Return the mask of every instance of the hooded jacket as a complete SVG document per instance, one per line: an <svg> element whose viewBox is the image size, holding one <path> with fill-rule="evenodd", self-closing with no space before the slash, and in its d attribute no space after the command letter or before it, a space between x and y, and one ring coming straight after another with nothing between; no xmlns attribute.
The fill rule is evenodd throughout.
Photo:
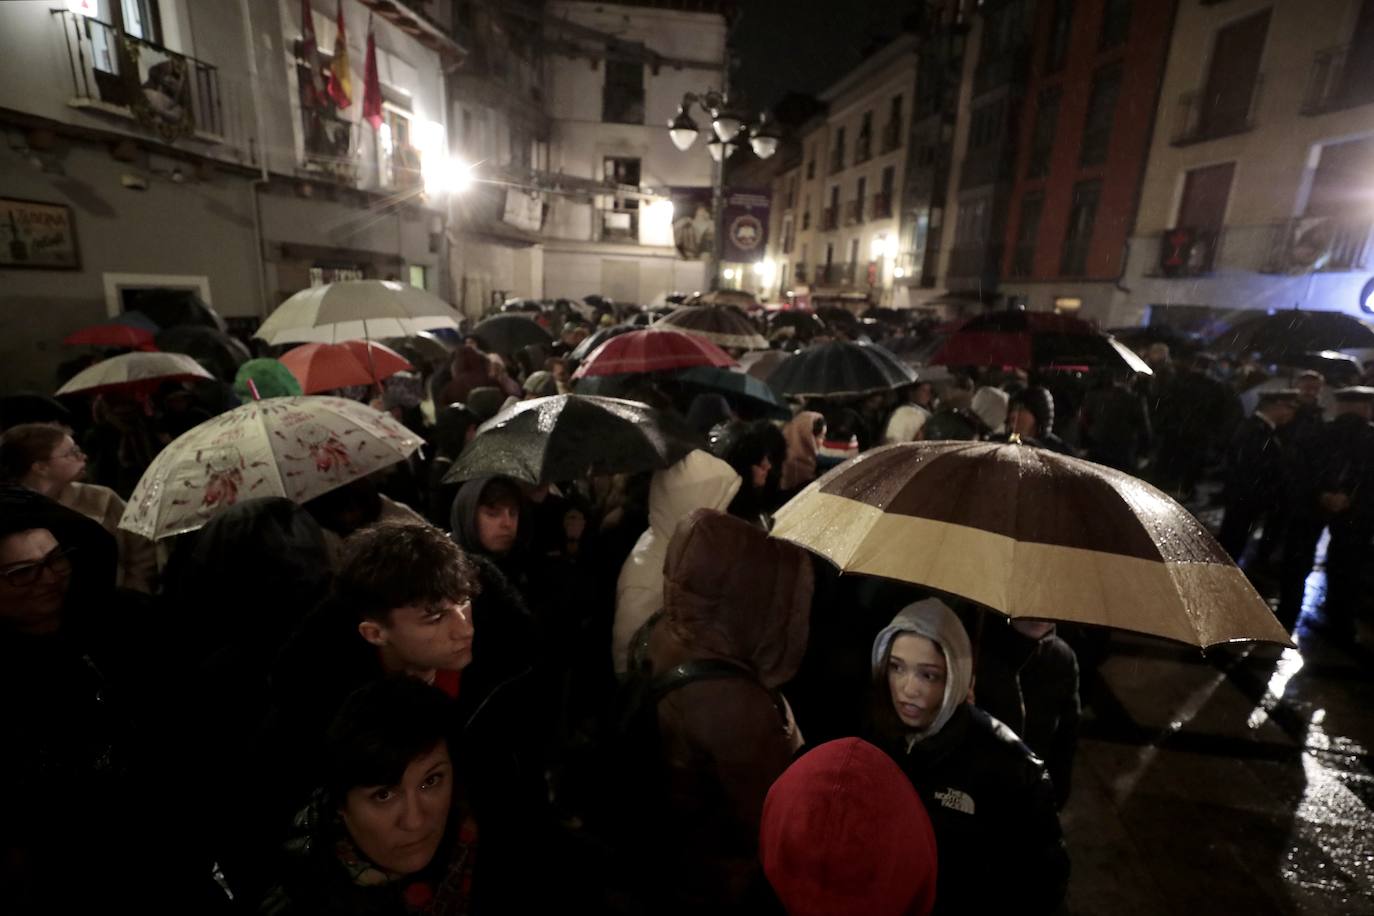
<svg viewBox="0 0 1374 916"><path fill-rule="evenodd" d="M784 426L782 431L787 444L787 451L781 472L780 489L785 493L799 489L812 481L817 476L817 459L820 443L814 432L817 421L824 421L823 415L813 411L802 411Z"/></svg>
<svg viewBox="0 0 1374 916"><path fill-rule="evenodd" d="M654 474L650 487L649 506L650 527L641 535L621 569L616 589L616 608L612 639L613 660L617 673L625 673L629 649L636 632L655 613L663 608L664 560L677 525L695 510L704 508L725 511L740 488L743 480L726 462L696 449L671 467Z"/></svg>
<svg viewBox="0 0 1374 916"><path fill-rule="evenodd" d="M768 537L763 531L735 517L699 509L681 523L669 547L664 569L664 614L648 634L647 657L652 678L693 660L723 659L735 663L754 676L695 680L661 698L656 708L668 778L671 819L663 825L669 882L681 900L694 900L719 912L744 902L758 877L757 844L759 825L767 789L789 764L803 742L784 699L780 707L772 691L794 677L806 648L813 583L809 555L794 545Z"/></svg>
<svg viewBox="0 0 1374 916"><path fill-rule="evenodd" d="M945 697L939 713L928 729L916 736L901 726L895 731L878 726L877 740L907 774L923 800L933 825L940 853L935 914L996 913L1048 914L1055 911L1065 896L1069 867L1050 782L1042 764L1007 726L965 701L972 678L973 666L968 637L954 613L938 599L928 599L904 608L874 641L875 702L894 720L885 668L892 641L900 634L913 634L934 640L941 647L947 666Z"/></svg>
<svg viewBox="0 0 1374 916"><path fill-rule="evenodd" d="M935 836L923 802L899 767L884 752L859 738L845 738L823 744L796 760L769 790L764 807L760 835L760 860L770 883L791 916L829 916L840 913L861 913L867 916L922 916L931 912L936 892L937 854Z"/></svg>

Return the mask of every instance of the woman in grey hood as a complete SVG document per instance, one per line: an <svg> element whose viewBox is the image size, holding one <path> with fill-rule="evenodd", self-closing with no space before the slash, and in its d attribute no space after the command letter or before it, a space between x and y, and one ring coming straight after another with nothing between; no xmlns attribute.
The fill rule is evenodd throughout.
<svg viewBox="0 0 1374 916"><path fill-rule="evenodd" d="M873 723L869 739L885 749L904 770L924 801L935 831L939 861L935 914L1015 911L1024 914L1052 913L1064 898L1069 868L1050 783L1042 765L1009 728L972 704L973 655L968 635L951 609L938 599L927 599L905 607L876 637L873 648Z"/></svg>

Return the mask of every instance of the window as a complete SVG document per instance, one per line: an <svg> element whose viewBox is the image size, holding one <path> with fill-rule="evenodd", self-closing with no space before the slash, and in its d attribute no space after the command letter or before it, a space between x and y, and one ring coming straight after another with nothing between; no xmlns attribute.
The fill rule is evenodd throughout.
<svg viewBox="0 0 1374 916"><path fill-rule="evenodd" d="M890 166L883 169L881 180L880 191L875 202L873 218L891 218L895 183L895 168Z"/></svg>
<svg viewBox="0 0 1374 916"><path fill-rule="evenodd" d="M854 238L850 240L848 264L848 270L852 271L859 262L860 239ZM852 280L852 274L846 278Z"/></svg>
<svg viewBox="0 0 1374 916"><path fill-rule="evenodd" d="M1053 147L1062 91L1058 86L1041 90L1037 102L1036 120L1034 125L1026 177L1033 178L1043 177L1048 174L1050 159Z"/></svg>
<svg viewBox="0 0 1374 916"><path fill-rule="evenodd" d="M1067 231L1061 260L1060 273L1065 276L1084 276L1087 272L1087 262L1094 224L1101 191L1101 180L1079 182L1074 187Z"/></svg>
<svg viewBox="0 0 1374 916"><path fill-rule="evenodd" d="M1119 64L1099 71L1094 80L1089 101L1080 157L1081 165L1097 165L1106 161L1116 106L1120 90L1122 70Z"/></svg>
<svg viewBox="0 0 1374 916"><path fill-rule="evenodd" d="M1029 277L1033 273L1035 248L1044 201L1042 193L1036 192L1025 195L1022 199L1020 217L1011 267L1011 275L1017 277Z"/></svg>
<svg viewBox="0 0 1374 916"><path fill-rule="evenodd" d="M611 123L644 124L645 104L644 67L639 60L617 60L608 58L605 62L605 82L603 88L603 121ZM624 54L628 46L608 45L608 52Z"/></svg>
<svg viewBox="0 0 1374 916"><path fill-rule="evenodd" d="M1055 0L1052 15L1051 30L1048 44L1044 71L1048 74L1057 72L1063 68L1067 57L1070 41L1073 12L1073 0Z"/></svg>
<svg viewBox="0 0 1374 916"><path fill-rule="evenodd" d="M423 265L409 265L408 270L409 277L408 278L409 285L422 289L428 289L427 268Z"/></svg>
<svg viewBox="0 0 1374 916"><path fill-rule="evenodd" d="M871 156L873 112L869 110L863 114L861 125L856 142L855 162L860 163L868 160Z"/></svg>
<svg viewBox="0 0 1374 916"><path fill-rule="evenodd" d="M639 187L641 178L641 160L637 158L606 157L604 161L604 170L605 180L617 184Z"/></svg>
<svg viewBox="0 0 1374 916"><path fill-rule="evenodd" d="M839 209L839 200L840 190L838 185L830 187L830 200L829 207L825 215L823 229L828 230L834 229L838 225Z"/></svg>
<svg viewBox="0 0 1374 916"><path fill-rule="evenodd" d="M1201 138L1219 137L1243 131L1249 127L1252 107L1259 77L1259 69L1271 12L1267 10L1227 26L1218 32L1213 43L1212 58L1198 113L1198 131Z"/></svg>
<svg viewBox="0 0 1374 916"><path fill-rule="evenodd" d="M882 148L883 152L889 152L898 148L901 142L902 118L902 95L892 96L890 103L890 108L887 122L884 126Z"/></svg>
<svg viewBox="0 0 1374 916"><path fill-rule="evenodd" d="M983 105L974 111L972 116L969 139L969 150L974 151L990 146L1000 139L1004 119L1005 101L1001 99Z"/></svg>
<svg viewBox="0 0 1374 916"><path fill-rule="evenodd" d="M845 128L839 127L836 132L836 141L832 152L831 165L831 174L840 171L844 168L845 161L844 157L845 147Z"/></svg>
<svg viewBox="0 0 1374 916"><path fill-rule="evenodd" d="M1100 47L1104 49L1113 48L1125 43L1128 37L1133 7L1132 0L1105 0L1103 16L1099 40Z"/></svg>
<svg viewBox="0 0 1374 916"><path fill-rule="evenodd" d="M811 225L811 214L810 199L808 194L803 200L802 226L801 227L803 231L809 230Z"/></svg>
<svg viewBox="0 0 1374 916"><path fill-rule="evenodd" d="M419 153L411 144L410 114L388 103L384 103L383 112L384 121L379 134L381 153L379 164L380 182L385 188L416 188L422 185Z"/></svg>
<svg viewBox="0 0 1374 916"><path fill-rule="evenodd" d="M854 217L856 221L863 222L865 218L865 200L867 192L867 188L866 177L861 177L857 180L856 195L856 199L854 205Z"/></svg>
<svg viewBox="0 0 1374 916"><path fill-rule="evenodd" d="M812 180L815 176L815 169L816 149L812 146L808 151L808 158L806 166L806 180Z"/></svg>
<svg viewBox="0 0 1374 916"><path fill-rule="evenodd" d="M1175 226L1209 230L1218 230L1222 227L1235 167L1234 161L1188 171L1185 176L1183 191Z"/></svg>
<svg viewBox="0 0 1374 916"><path fill-rule="evenodd" d="M162 44L162 34L160 12L157 0L120 0L120 10L122 15L124 31L128 34L152 43Z"/></svg>

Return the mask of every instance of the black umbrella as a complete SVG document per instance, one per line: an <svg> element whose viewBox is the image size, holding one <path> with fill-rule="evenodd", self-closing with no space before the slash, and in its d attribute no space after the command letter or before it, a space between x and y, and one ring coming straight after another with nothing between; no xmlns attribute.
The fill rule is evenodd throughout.
<svg viewBox="0 0 1374 916"><path fill-rule="evenodd" d="M472 333L491 351L506 356L512 355L524 348L533 345L550 345L553 339L549 332L524 314L510 313L490 317L477 324Z"/></svg>
<svg viewBox="0 0 1374 916"><path fill-rule="evenodd" d="M781 393L793 397L824 397L861 395L890 389L917 381L917 374L902 363L891 353L880 346L843 341L835 341L801 351L783 362L768 378L769 385Z"/></svg>
<svg viewBox="0 0 1374 916"><path fill-rule="evenodd" d="M1233 352L1259 352L1272 361L1282 361L1286 356L1315 351L1374 347L1374 327L1349 315L1332 311L1289 310L1272 314L1263 313L1243 316L1212 338L1209 345L1212 349Z"/></svg>
<svg viewBox="0 0 1374 916"><path fill-rule="evenodd" d="M202 300L194 290L163 288L138 289L127 294L125 305L127 310L139 310L163 330L183 325L194 325L212 328L223 331L228 326L213 308Z"/></svg>
<svg viewBox="0 0 1374 916"><path fill-rule="evenodd" d="M627 332L640 329L630 324L621 324L602 328L587 337L573 349L569 355L570 359L581 361L591 354L601 343Z"/></svg>
<svg viewBox="0 0 1374 916"><path fill-rule="evenodd" d="M446 484L487 476L500 475L533 484L575 480L591 475L629 473L671 465L692 450L706 447L700 437L672 414L661 412L639 402L574 394L548 397L519 402L486 422L443 479Z"/></svg>
<svg viewBox="0 0 1374 916"><path fill-rule="evenodd" d="M182 325L159 332L155 340L157 347L165 352L189 355L222 381L233 381L239 366L251 358L251 353L243 343L224 332L210 327L194 325Z"/></svg>
<svg viewBox="0 0 1374 916"><path fill-rule="evenodd" d="M730 401L740 400L747 402L757 410L767 414L771 418L786 420L791 418L792 413L771 387L763 380L745 372L709 366L697 366L675 373L674 381L687 388L722 394Z"/></svg>
<svg viewBox="0 0 1374 916"><path fill-rule="evenodd" d="M812 312L797 310L779 310L768 315L770 334L784 328L793 328L795 339L804 343L819 335L829 334L829 330L824 321Z"/></svg>
<svg viewBox="0 0 1374 916"><path fill-rule="evenodd" d="M62 403L47 395L35 392L20 391L0 396L0 430L27 423L59 423L70 426L72 420L72 414Z"/></svg>

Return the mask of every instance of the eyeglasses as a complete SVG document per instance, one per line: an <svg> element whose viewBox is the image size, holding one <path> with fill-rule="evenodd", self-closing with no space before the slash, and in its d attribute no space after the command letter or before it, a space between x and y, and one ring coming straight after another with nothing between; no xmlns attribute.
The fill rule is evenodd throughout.
<svg viewBox="0 0 1374 916"><path fill-rule="evenodd" d="M31 586L39 581L45 570L50 572L57 578L64 578L72 572L71 557L75 550L63 550L59 548L50 552L40 561L11 567L0 572L0 577L12 588L22 588Z"/></svg>

